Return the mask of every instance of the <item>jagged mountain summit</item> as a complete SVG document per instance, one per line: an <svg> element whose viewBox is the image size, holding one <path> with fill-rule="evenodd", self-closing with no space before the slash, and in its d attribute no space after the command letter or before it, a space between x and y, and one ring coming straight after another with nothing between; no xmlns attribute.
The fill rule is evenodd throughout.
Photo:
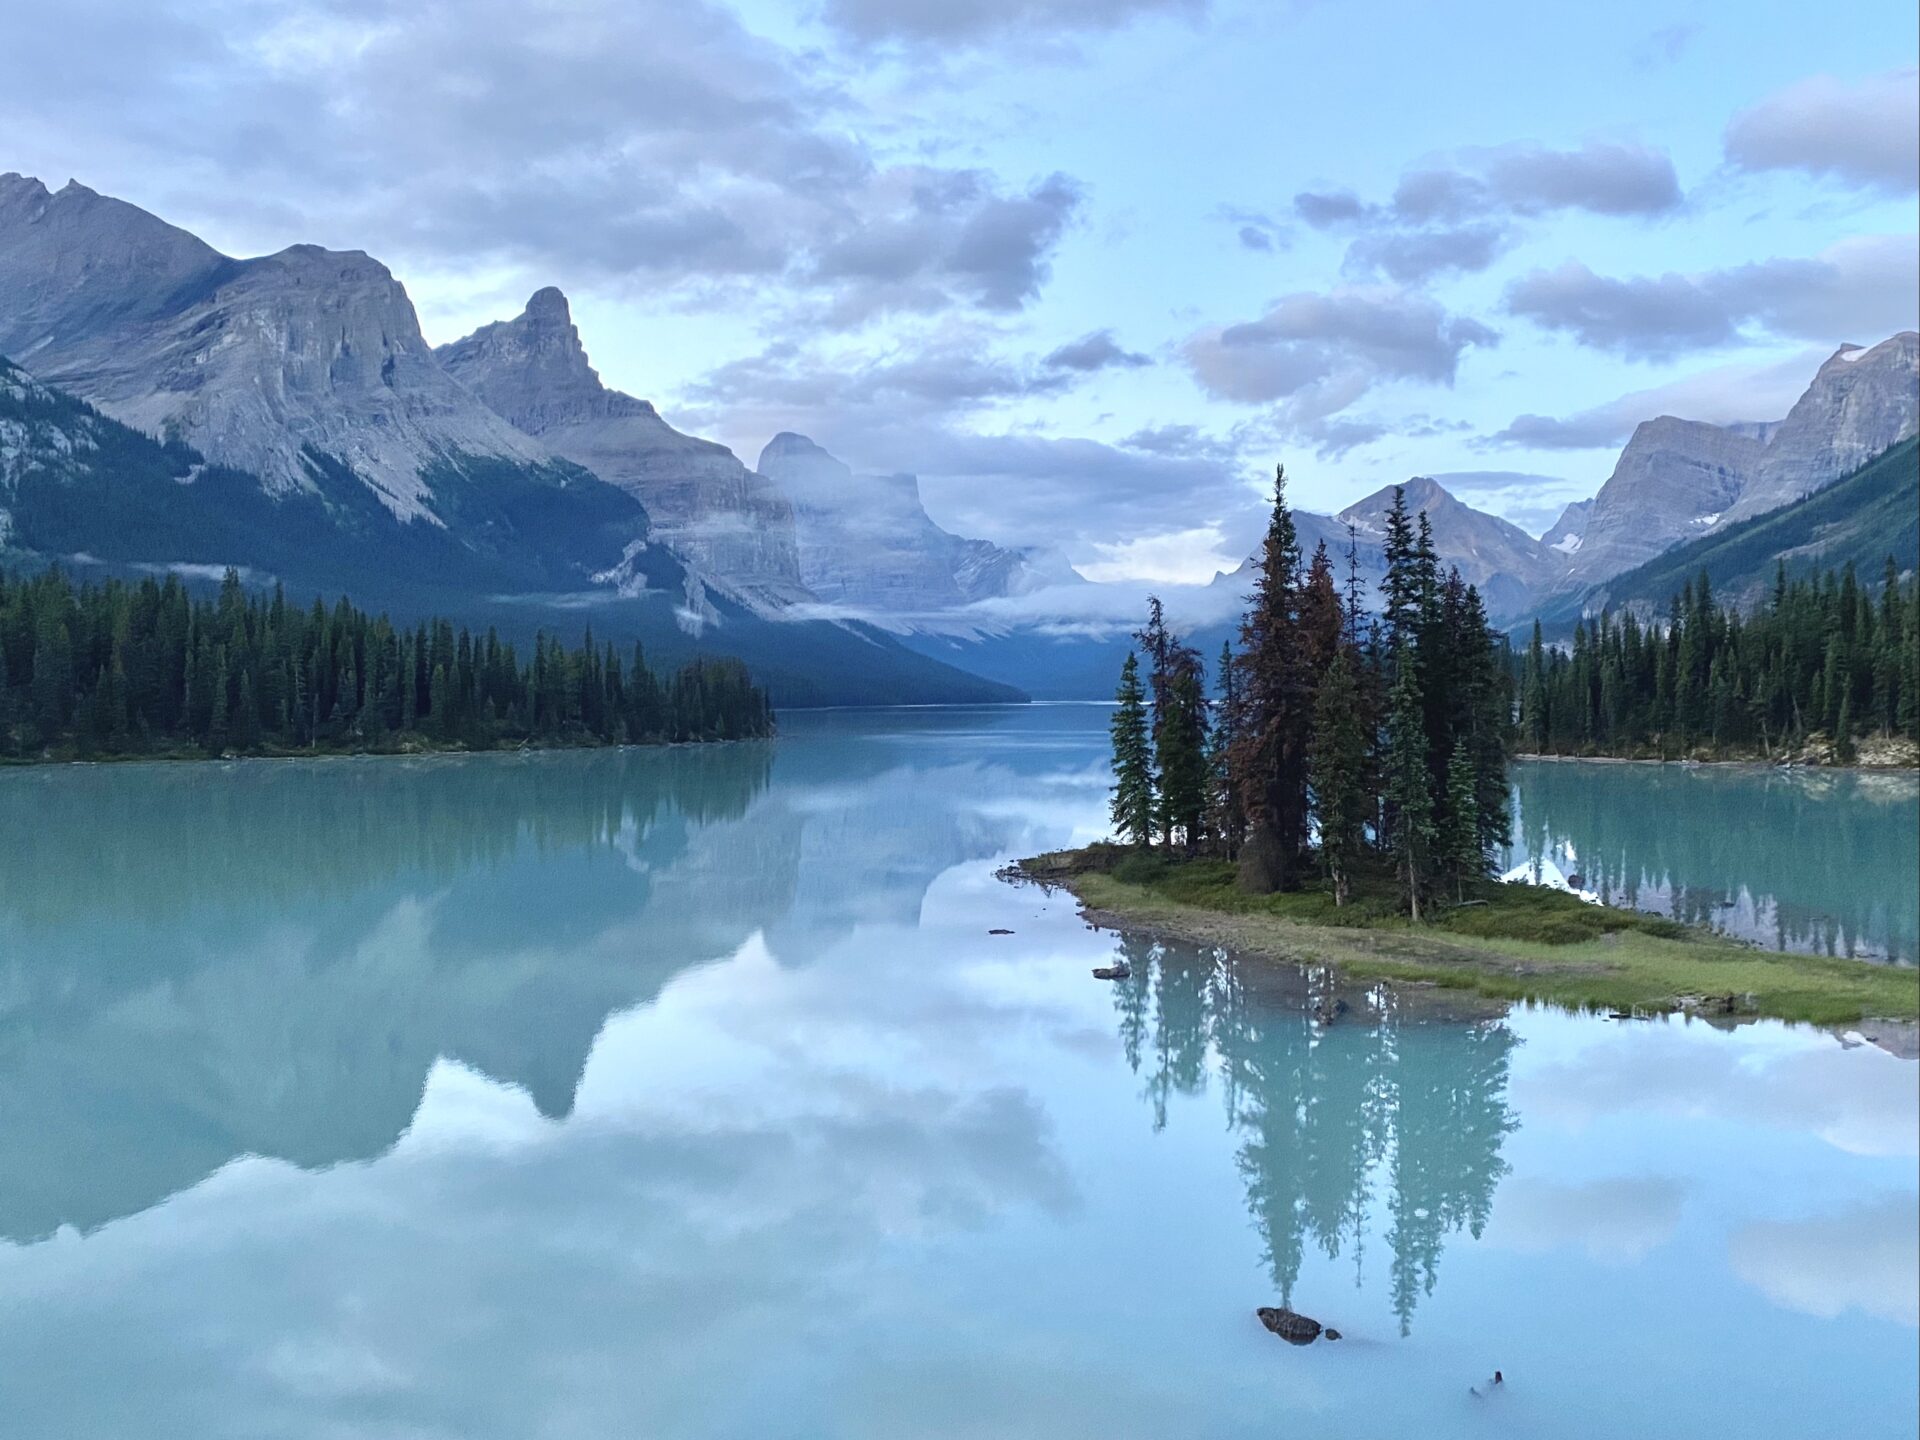
<svg viewBox="0 0 1920 1440"><path fill-rule="evenodd" d="M1432 478L1414 477L1401 486L1409 512L1426 515L1432 527L1434 547L1444 566L1457 567L1466 581L1479 588L1490 615L1517 613L1557 571L1553 555L1544 545L1509 522L1464 504ZM1376 543L1383 539L1396 488L1389 485L1341 511L1334 519Z"/></svg>
<svg viewBox="0 0 1920 1440"><path fill-rule="evenodd" d="M88 401L117 420L157 436L180 438L214 462L253 472L272 491L314 490L329 463L350 470L399 519L447 525L478 470L495 461L541 473L555 484L569 480L540 445L481 404L436 362L403 286L377 261L359 251L337 252L303 244L257 259L233 259L145 211L72 182L55 194L31 177L0 175L0 351L44 382Z"/></svg>
<svg viewBox="0 0 1920 1440"><path fill-rule="evenodd" d="M1669 548L1703 534L1733 508L1766 452L1764 443L1729 428L1664 415L1640 424L1622 451L1607 482L1590 503L1577 549L1570 554L1560 586L1591 584L1638 565Z"/></svg>
<svg viewBox="0 0 1920 1440"><path fill-rule="evenodd" d="M1640 424L1579 523L1577 544L1567 544L1566 516L1549 536L1568 557L1564 572L1551 588L1555 603L1583 593L1670 550L1807 496L1851 473L1920 430L1920 335L1908 330L1869 348L1846 344L1822 365L1788 415L1777 421L1720 425L1663 415Z"/></svg>
<svg viewBox="0 0 1920 1440"><path fill-rule="evenodd" d="M638 499L651 515L654 536L674 549L706 577L759 607L775 610L811 598L802 583L792 505L765 477L747 469L727 447L673 430L649 402L606 387L590 363L563 292L549 286L535 293L517 318L487 325L435 352L448 373L478 396L490 410L558 455L580 465Z"/></svg>
<svg viewBox="0 0 1920 1440"><path fill-rule="evenodd" d="M1058 553L1040 547L1014 549L953 535L936 524L924 509L916 477L860 475L807 437L782 431L763 448L757 469L780 486L793 503L802 581L822 602L902 618L949 610L986 598L1025 593L1053 584L1076 583L1080 578Z"/></svg>

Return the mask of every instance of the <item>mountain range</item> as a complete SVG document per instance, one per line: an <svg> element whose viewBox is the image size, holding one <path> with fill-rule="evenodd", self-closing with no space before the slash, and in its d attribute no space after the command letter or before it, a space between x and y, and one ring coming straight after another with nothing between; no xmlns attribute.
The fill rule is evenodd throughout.
<svg viewBox="0 0 1920 1440"><path fill-rule="evenodd" d="M606 639L644 641L663 661L704 649L742 655L784 704L1000 699L1106 691L1131 621L1132 593L1084 582L1059 551L955 536L929 516L914 475L862 475L800 433L774 435L751 469L723 445L675 430L650 403L602 383L560 289L536 290L521 313L438 348L428 345L403 285L366 253L296 245L271 256L236 260L140 208L72 183L58 191L11 173L0 190L0 558L130 573L165 569L212 575L229 564L309 590L350 588L361 602L419 613L431 608L519 632L590 621ZM1784 418L1727 426L1663 415L1641 423L1593 499L1573 503L1539 540L1420 477L1404 484L1407 505L1428 517L1439 556L1479 587L1496 622L1511 624L1648 600L1620 576L1657 574L1667 553L1726 535L1748 557L1759 533L1796 539L1795 555L1843 551L1831 501L1813 539L1777 516L1916 434L1920 338L1907 331L1869 348L1842 346ZM1331 516L1298 512L1304 550L1324 541L1341 566L1351 543L1364 587L1381 576L1389 485ZM1203 643L1227 636L1248 582L1245 566L1168 603ZM1889 475L1912 488L1910 447L1905 472L1877 470L1872 503L1884 517Z"/></svg>

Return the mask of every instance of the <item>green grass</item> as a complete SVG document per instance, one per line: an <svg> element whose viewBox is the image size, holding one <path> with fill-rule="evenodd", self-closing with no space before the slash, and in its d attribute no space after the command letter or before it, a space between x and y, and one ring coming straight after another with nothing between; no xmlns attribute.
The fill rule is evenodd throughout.
<svg viewBox="0 0 1920 1440"><path fill-rule="evenodd" d="M1576 1009L1660 1012L1685 1008L1690 997L1733 997L1733 1014L1840 1025L1869 1017L1920 1018L1920 971L1858 961L1770 952L1636 911L1587 904L1570 894L1529 886L1486 883L1470 888L1463 903L1441 907L1431 922L1414 925L1402 911L1390 874L1360 876L1348 905L1338 908L1324 882L1283 894L1255 895L1240 891L1228 861L1189 859L1104 845L1034 857L1019 866L1030 879L1066 887L1090 909L1107 912L1123 926L1296 962L1334 964L1352 976L1445 986L1493 999L1539 1001Z"/></svg>

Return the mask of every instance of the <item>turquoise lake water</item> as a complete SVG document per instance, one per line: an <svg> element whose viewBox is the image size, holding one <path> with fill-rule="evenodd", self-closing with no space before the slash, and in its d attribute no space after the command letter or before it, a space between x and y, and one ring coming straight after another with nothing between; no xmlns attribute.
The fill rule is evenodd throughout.
<svg viewBox="0 0 1920 1440"><path fill-rule="evenodd" d="M787 716L777 744L655 751L18 770L0 773L0 1434L33 1437L1056 1437L1913 1435L1920 1370L1920 1068L1869 1044L1782 1024L1612 1023L1535 1009L1472 1022L1422 1019L1383 999L1322 1027L1307 1003L1326 980L1089 931L1065 899L995 879L1004 860L1105 832L1105 709L1060 707ZM1900 805L1845 784L1752 791L1616 767L1522 767L1522 830L1640 898L1731 896L1787 938L1834 935L1910 959L1918 879L1852 883L1882 853ZM1265 1333L1251 1312L1284 1301L1345 1333L1298 1350ZM1135 963L1129 983L1089 978L1119 951ZM1467 1391L1498 1367L1509 1383L1488 1401Z"/></svg>

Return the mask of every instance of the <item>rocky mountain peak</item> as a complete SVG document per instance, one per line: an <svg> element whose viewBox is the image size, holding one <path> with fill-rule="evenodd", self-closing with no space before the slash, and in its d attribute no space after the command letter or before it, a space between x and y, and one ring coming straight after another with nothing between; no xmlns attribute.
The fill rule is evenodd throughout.
<svg viewBox="0 0 1920 1440"><path fill-rule="evenodd" d="M581 465L640 500L652 516L653 534L693 563L704 577L753 605L775 609L808 598L800 582L791 507L774 486L745 467L726 447L673 430L648 402L607 387L592 366L564 294L551 285L533 293L519 317L487 325L434 352L447 371L501 417L542 441L552 452Z"/></svg>

